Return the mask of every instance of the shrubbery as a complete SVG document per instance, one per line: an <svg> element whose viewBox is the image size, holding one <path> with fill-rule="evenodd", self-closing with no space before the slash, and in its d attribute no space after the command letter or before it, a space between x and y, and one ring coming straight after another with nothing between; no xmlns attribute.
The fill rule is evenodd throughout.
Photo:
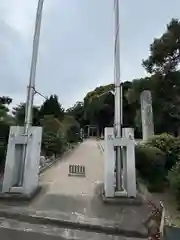
<svg viewBox="0 0 180 240"><path fill-rule="evenodd" d="M166 161L165 168L167 172L166 171L166 175L169 169L170 170L175 163L180 160L180 137L175 137L171 135L165 133L160 135L155 136L149 140L146 144L147 146L151 146L156 147L165 153L166 157Z"/></svg>
<svg viewBox="0 0 180 240"><path fill-rule="evenodd" d="M135 150L136 164L136 168L138 171L141 177L147 181L149 190L152 191L159 191L163 190L163 186L165 171L165 154L159 149L158 148L144 145L137 145Z"/></svg>
<svg viewBox="0 0 180 240"><path fill-rule="evenodd" d="M65 116L63 122L62 121L64 135L68 142L70 143L74 143L79 141L80 139L80 126L79 124L74 117L70 116Z"/></svg>
<svg viewBox="0 0 180 240"><path fill-rule="evenodd" d="M0 170L3 170L4 169L4 165L6 157L7 146L8 142L9 132L9 124L4 122L0 122Z"/></svg>
<svg viewBox="0 0 180 240"><path fill-rule="evenodd" d="M170 188L175 192L177 197L180 198L180 162L179 164L180 156L180 137L175 137L171 135L165 133L160 135L155 136L148 140L145 144L136 146L136 167L140 174L147 182L150 190L154 191L158 190L163 190L164 184L168 180Z"/></svg>
<svg viewBox="0 0 180 240"><path fill-rule="evenodd" d="M46 132L43 134L42 143L42 148L44 152L47 156L50 156L55 155L55 156L62 153L65 149L66 146L66 142L64 138L59 136L56 135L58 134L51 132Z"/></svg>
<svg viewBox="0 0 180 240"><path fill-rule="evenodd" d="M45 117L40 121L42 128L43 126L42 145L42 152L47 156L58 155L63 153L69 146L69 144L78 142L79 140L79 124L75 119L71 117L66 118L65 117L63 121L59 121L58 119L51 115L47 116L43 116ZM7 145L8 141L9 133L9 124L4 122L0 122L0 169L3 170L6 156Z"/></svg>
<svg viewBox="0 0 180 240"><path fill-rule="evenodd" d="M58 155L62 153L68 148L69 144L74 143L79 141L79 133L80 129L78 122L73 118L69 116L64 118L63 121L59 121L59 120L52 116L45 116L43 120L41 120L41 123L43 127L42 148L42 150L47 156Z"/></svg>
<svg viewBox="0 0 180 240"><path fill-rule="evenodd" d="M171 190L173 191L177 198L180 204L180 162L177 162L172 168L169 172L168 175L167 179L168 177L168 179Z"/></svg>

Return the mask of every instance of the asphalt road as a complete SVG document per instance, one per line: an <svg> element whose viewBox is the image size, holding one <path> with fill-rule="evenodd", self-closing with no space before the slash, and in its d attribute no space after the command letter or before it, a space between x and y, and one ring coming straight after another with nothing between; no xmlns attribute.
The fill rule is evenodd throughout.
<svg viewBox="0 0 180 240"><path fill-rule="evenodd" d="M0 238L4 240L33 240L31 239L36 240L62 240L65 238L54 236L49 236L44 234L24 231L15 230L7 229L0 229Z"/></svg>
<svg viewBox="0 0 180 240"><path fill-rule="evenodd" d="M102 234L96 233L92 233L84 232L80 234L79 233L79 237L77 236L73 237L65 236L58 236L48 235L40 233L28 231L23 231L8 229L1 229L0 227L0 238L3 240L45 240L74 240L72 239L81 240L139 240L141 239L129 238L128 238L120 236L110 236Z"/></svg>

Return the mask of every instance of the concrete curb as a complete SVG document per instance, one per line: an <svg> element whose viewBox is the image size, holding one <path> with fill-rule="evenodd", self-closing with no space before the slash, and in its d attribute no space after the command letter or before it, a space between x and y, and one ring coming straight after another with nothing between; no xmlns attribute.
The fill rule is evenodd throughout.
<svg viewBox="0 0 180 240"><path fill-rule="evenodd" d="M56 215L52 215L52 213L48 212L49 213L37 211L22 212L22 209L11 209L13 210L5 209L7 210L4 209L0 210L0 217L8 219L13 219L17 220L21 222L25 222L33 224L39 224L55 226L57 227L83 230L91 232L104 233L112 235L117 235L126 237L143 238L141 239L147 238L148 234L146 228L133 230L127 229L122 229L119 223L117 222L106 221L103 219L88 218L84 216L84 217L79 218L79 216L75 215L70 216L63 213Z"/></svg>
<svg viewBox="0 0 180 240"><path fill-rule="evenodd" d="M101 153L104 154L104 148L101 143L98 142L97 144L99 149L100 149Z"/></svg>
<svg viewBox="0 0 180 240"><path fill-rule="evenodd" d="M55 161L53 161L50 163L46 165L39 170L39 175L40 175L50 168L58 162L62 160L62 158L67 157L67 155L71 153L76 147L80 145L80 143L75 144L77 145L71 146L73 147L63 153L60 157L56 158Z"/></svg>
<svg viewBox="0 0 180 240"><path fill-rule="evenodd" d="M142 206L144 204L144 200L142 196L139 193L136 198L120 197L111 198L107 198L103 195L102 197L103 201L105 204L114 205L124 205L128 206L126 205L131 206Z"/></svg>
<svg viewBox="0 0 180 240"><path fill-rule="evenodd" d="M41 192L42 188L42 186L38 186L32 193L25 195L26 194L14 193L0 193L0 200L13 201L17 201L15 200L19 201L23 202L23 201L27 202L26 201L28 202L32 200L34 198Z"/></svg>

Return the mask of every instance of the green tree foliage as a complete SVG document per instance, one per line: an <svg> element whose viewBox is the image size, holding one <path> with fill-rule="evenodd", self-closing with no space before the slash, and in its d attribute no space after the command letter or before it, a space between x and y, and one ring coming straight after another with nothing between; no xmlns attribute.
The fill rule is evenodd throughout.
<svg viewBox="0 0 180 240"><path fill-rule="evenodd" d="M173 71L176 71L179 63L180 61L180 21L177 19L172 19L170 23L167 26L166 32L159 38L156 38L150 47L150 55L147 60L143 60L143 65L149 73L159 72L162 74L166 74Z"/></svg>
<svg viewBox="0 0 180 240"><path fill-rule="evenodd" d="M42 146L42 150L46 155L50 156L54 154L57 155L57 154L61 154L65 148L66 142L65 136L63 134L63 130L62 132L63 127L62 123L56 118L52 115L47 115L43 117L40 122L42 127L43 127Z"/></svg>
<svg viewBox="0 0 180 240"><path fill-rule="evenodd" d="M15 119L17 125L23 126L22 125L24 124L25 118L25 114L26 104L24 103L19 104L18 106L14 107L12 113ZM32 125L35 126L39 125L40 121L39 116L39 108L35 106L33 107L32 116Z"/></svg>
<svg viewBox="0 0 180 240"><path fill-rule="evenodd" d="M175 195L178 201L179 206L180 208L180 162L177 162L172 168L169 172L168 174L168 178L167 176L170 186L170 188Z"/></svg>
<svg viewBox="0 0 180 240"><path fill-rule="evenodd" d="M7 148L9 133L9 123L8 123L4 121L5 122L0 122L0 171L4 169L4 165L5 161Z"/></svg>
<svg viewBox="0 0 180 240"><path fill-rule="evenodd" d="M150 55L147 59L143 61L143 65L148 73L152 74L151 78L152 85L151 89L153 90L154 94L154 105L156 120L156 128L159 132L166 131L173 134L179 134L180 130L179 128L180 118L180 96L179 98L180 90L180 73L179 69L180 57L180 21L177 19L172 19L170 23L167 26L165 33L161 37L154 40L150 47ZM162 121L162 119L166 119L166 121ZM157 113L159 110L159 114Z"/></svg>
<svg viewBox="0 0 180 240"><path fill-rule="evenodd" d="M180 131L179 129L180 117L180 76L180 72L176 71L168 74L165 77L160 74L155 74L149 77L133 80L131 89L129 89L127 96L130 105L132 109L136 112L134 120L135 122L135 126L139 131L142 127L141 124L140 101L140 95L143 90L150 90L152 94L153 111L153 115L155 128L155 132L158 133L167 132L174 135L178 135ZM164 118L167 121L163 121Z"/></svg>
<svg viewBox="0 0 180 240"><path fill-rule="evenodd" d="M11 102L12 104L12 98L4 96L0 97L0 104L5 105L7 104L8 106Z"/></svg>
<svg viewBox="0 0 180 240"><path fill-rule="evenodd" d="M64 139L59 136L61 135L58 135L55 133L51 131L49 132L44 131L42 141L43 142L42 146L43 152L47 155L45 156L49 156L56 155L54 156L61 154L63 152L65 145Z"/></svg>
<svg viewBox="0 0 180 240"><path fill-rule="evenodd" d="M135 150L136 168L143 179L145 179L148 184L148 187L150 191L162 191L163 189L165 174L165 154L159 149L153 146L141 145L137 145Z"/></svg>
<svg viewBox="0 0 180 240"><path fill-rule="evenodd" d="M7 106L12 102L12 99L9 97L2 96L1 98L0 96L0 121L6 121L7 119L9 110Z"/></svg>
<svg viewBox="0 0 180 240"><path fill-rule="evenodd" d="M128 95L129 92L131 88L132 90L132 82L127 81L125 82L124 82L122 86L123 86L123 123L124 127L132 127L136 128L135 121L134 121L135 119L137 106L135 102L134 104L132 101L131 105L129 102Z"/></svg>
<svg viewBox="0 0 180 240"><path fill-rule="evenodd" d="M62 128L62 123L56 118L52 115L45 115L40 121L41 126L42 126L44 131L49 132L51 131L57 134L59 133L59 132Z"/></svg>
<svg viewBox="0 0 180 240"><path fill-rule="evenodd" d="M51 95L43 104L40 109L39 116L40 114L40 118L46 115L52 115L57 118L60 119L62 119L64 115L64 110L61 105L58 101L58 99L57 95Z"/></svg>
<svg viewBox="0 0 180 240"><path fill-rule="evenodd" d="M175 137L166 133L163 134L155 136L148 140L148 141L146 144L146 146L155 147L161 150L165 155L165 164L166 176L169 169L170 170L175 163L179 161L180 161L180 137Z"/></svg>
<svg viewBox="0 0 180 240"><path fill-rule="evenodd" d="M0 98L0 170L4 169L4 166L6 155L7 146L9 133L9 125L10 119L8 113L9 111L8 106L12 101L12 99L8 97L3 97L5 96L1 97Z"/></svg>
<svg viewBox="0 0 180 240"><path fill-rule="evenodd" d="M97 88L93 91L89 92L84 99L84 116L89 125L97 125L101 134L104 130L104 128L108 126L112 126L114 123L114 89L114 84L108 84L110 85L101 86ZM126 126L134 126L134 118L136 111L136 110L133 105L134 104L129 104L128 100L127 95L128 92L131 87L132 83L127 81L123 83L123 125Z"/></svg>
<svg viewBox="0 0 180 240"><path fill-rule="evenodd" d="M63 128L62 132L65 137L69 143L73 143L79 141L80 137L80 125L73 116L66 115L68 116L65 116L63 122L62 121Z"/></svg>
<svg viewBox="0 0 180 240"><path fill-rule="evenodd" d="M113 124L114 106L114 97L112 93L109 91L114 91L114 86L115 85L111 84L110 85L102 86L97 88L93 91L89 92L84 99L84 116L86 121L91 125L97 125L101 135L101 133L106 125L107 126L111 124Z"/></svg>
<svg viewBox="0 0 180 240"><path fill-rule="evenodd" d="M87 124L86 123L86 122L84 118L84 104L83 102L79 102L79 101L71 108L67 109L66 114L67 112L67 115L73 116L80 125L82 127Z"/></svg>

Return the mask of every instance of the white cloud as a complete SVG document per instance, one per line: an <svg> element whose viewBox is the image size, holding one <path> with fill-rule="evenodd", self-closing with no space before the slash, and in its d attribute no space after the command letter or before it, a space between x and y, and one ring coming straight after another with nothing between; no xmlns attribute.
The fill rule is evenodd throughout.
<svg viewBox="0 0 180 240"><path fill-rule="evenodd" d="M19 31L23 34L24 33L29 32L28 28L32 28L32 23L33 25L35 15L35 11L37 4L37 0L8 0L4 1L1 1L0 8L0 12L3 13L4 13L3 16L4 21L10 25L10 26Z"/></svg>

